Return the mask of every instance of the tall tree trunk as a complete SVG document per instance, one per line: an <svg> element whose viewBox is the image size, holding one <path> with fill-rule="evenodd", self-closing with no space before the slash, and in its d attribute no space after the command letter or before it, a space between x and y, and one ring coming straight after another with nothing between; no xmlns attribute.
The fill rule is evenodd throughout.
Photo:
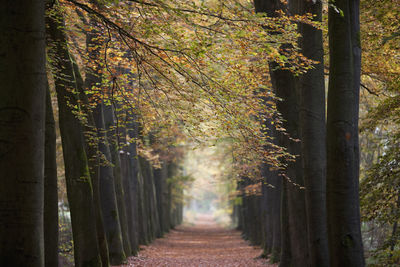
<svg viewBox="0 0 400 267"><path fill-rule="evenodd" d="M329 266L329 260L326 216L326 146L325 113L325 87L323 58L324 54L323 49L322 31L315 28L307 24L299 24L299 31L303 37L299 40L303 55L310 59L320 62L306 73L300 77L299 90L301 154L306 197L308 233L308 244L310 252L310 265L318 267ZM299 11L300 15L309 13L314 15L314 21L322 22L322 3L320 0L316 1L290 0L299 5Z"/></svg>
<svg viewBox="0 0 400 267"><path fill-rule="evenodd" d="M143 166L142 162L143 160L139 155L137 160L138 166L137 185L138 203L138 218L139 240L139 244L148 244L151 240L149 233L149 225L148 206L147 196L145 188L143 173L142 168L143 170Z"/></svg>
<svg viewBox="0 0 400 267"><path fill-rule="evenodd" d="M90 106L89 101L84 89L84 83L75 60L71 57L72 59L76 82L80 94L80 98L82 102L82 108L87 117L87 122L84 126L85 132L84 134L85 148L88 160L88 164L92 185L94 207L96 216L96 227L102 265L103 266L109 266L109 254L102 213L100 199L100 186L99 182L100 178L100 162L98 154L99 149L97 139L97 132L92 110Z"/></svg>
<svg viewBox="0 0 400 267"><path fill-rule="evenodd" d="M126 150L120 155L121 163L121 171L122 181L124 189L124 199L123 199L126 210L128 236L131 247L130 255L136 255L138 251L138 245L137 238L135 238L136 233L135 232L136 225L134 211L136 205L132 206L134 202L132 192L133 192L131 183L132 183L131 176L132 178L129 156L128 152Z"/></svg>
<svg viewBox="0 0 400 267"><path fill-rule="evenodd" d="M124 187L129 189L131 198L128 200L127 207L130 208L132 215L129 220L132 221L128 224L130 225L129 230L130 239L132 250L136 253L139 249L139 225L138 200L139 202L138 193L138 164L136 144L137 133L137 129L135 120L135 116L127 112L127 119L130 123L127 123L127 135L130 139L126 150L127 160L127 164L129 176L127 179L129 180L129 187Z"/></svg>
<svg viewBox="0 0 400 267"><path fill-rule="evenodd" d="M82 131L82 126L78 118L76 118L71 108L75 106L79 108L79 102L76 85L75 74L68 49L66 36L63 31L64 25L63 15L56 5L55 14L51 17L47 17L47 24L49 37L50 41L49 46L49 56L52 60L52 69L57 95L59 110L59 119L63 150L68 199L71 213L74 247L75 266L101 266L97 236L95 213L91 180L89 172Z"/></svg>
<svg viewBox="0 0 400 267"><path fill-rule="evenodd" d="M109 105L110 106L104 106L105 127L107 131L107 139L110 147L110 151L112 159L114 175L114 179L118 209L121 228L122 239L123 243L124 251L127 256L131 254L131 246L129 237L126 208L124 200L125 191L123 187L121 166L121 162L118 145L119 146L118 138L119 140L119 134L115 128L116 125L114 117L113 106Z"/></svg>
<svg viewBox="0 0 400 267"><path fill-rule="evenodd" d="M284 179L290 179L290 181L285 181L286 185L287 193L288 222L282 221L284 223L289 223L289 229L291 257L291 264L295 264L299 266L308 266L308 255L307 228L307 224L305 200L305 190L300 188L304 186L300 159L297 157L296 162L288 162ZM298 114L298 108L296 96L296 87L293 74L285 70L274 70L271 74L274 86L278 97L283 100L276 105L278 109L285 121L283 125L290 137L298 139L299 135ZM281 135L279 145L287 148L289 153L293 155L300 155L300 143L289 139L286 135Z"/></svg>
<svg viewBox="0 0 400 267"><path fill-rule="evenodd" d="M100 161L100 174L99 178L100 202L102 210L103 219L107 240L110 263L115 265L123 262L125 258L119 212L118 207L115 184L114 170L111 165L112 159L110 144L107 137L104 115L104 105L100 100L96 100L100 102L93 111L93 115L98 134L98 146L103 158ZM93 90L100 90L102 78L101 71L103 65L99 62L100 52L102 48L101 33L95 19L90 18L89 24L92 29L86 33L86 38L87 52L89 60L86 67L86 73L85 88Z"/></svg>
<svg viewBox="0 0 400 267"><path fill-rule="evenodd" d="M110 149L107 139L103 113L103 109L104 107L102 103L98 103L94 111L94 117L98 132L99 142L99 150L102 154L102 158L100 164L100 198L104 223L107 239L109 250L109 258L112 265L120 264L124 261L125 257L122 238L122 233L120 223L116 194L113 169L111 165L112 161Z"/></svg>
<svg viewBox="0 0 400 267"><path fill-rule="evenodd" d="M263 211L265 215L265 220L264 224L266 239L264 250L265 257L270 253L270 262L279 262L281 246L281 201L281 181L277 171L272 169L270 165L265 162L262 167L262 174L264 178L263 191L263 195L265 203L265 207ZM264 127L264 135L273 138L274 144L278 145L277 134L271 118L265 114L262 114ZM265 146L264 150L268 150L270 148ZM267 99L263 99L266 106Z"/></svg>
<svg viewBox="0 0 400 267"><path fill-rule="evenodd" d="M272 197L272 235L273 233L270 261L272 263L278 262L280 258L281 250L281 211L282 187L282 182L280 178L276 173L272 173L271 178L269 183L275 188L271 191Z"/></svg>
<svg viewBox="0 0 400 267"><path fill-rule="evenodd" d="M0 10L0 82L0 171L1 175L0 184L0 266L44 266L43 218L43 210L44 156L45 95L46 87L45 50L44 1L31 1L18 0L2 2Z"/></svg>
<svg viewBox="0 0 400 267"><path fill-rule="evenodd" d="M49 88L47 84L46 97L46 112L45 135L45 156L44 179L44 226L45 266L48 267L58 266L58 201L57 180L56 146L56 138L55 125L51 97Z"/></svg>
<svg viewBox="0 0 400 267"><path fill-rule="evenodd" d="M279 267L293 266L291 252L290 236L289 225L288 220L289 222L288 205L288 199L287 197L288 191L287 187L289 182L284 179L282 181L282 190L281 213L281 255L280 260Z"/></svg>
<svg viewBox="0 0 400 267"><path fill-rule="evenodd" d="M153 171L154 181L156 190L157 200L158 215L159 219L160 230L160 234L161 236L168 231L168 229L165 224L164 217L165 219L165 196L164 191L165 193L165 187L167 186L166 181L166 163L163 161L161 161L161 167L159 168L154 168Z"/></svg>
<svg viewBox="0 0 400 267"><path fill-rule="evenodd" d="M329 9L329 23L330 72L329 79L327 127L327 192L328 226L330 258L331 266L364 266L363 247L361 237L360 223L359 188L359 158L358 129L360 62L361 58L359 24L359 0L336 0Z"/></svg>
<svg viewBox="0 0 400 267"><path fill-rule="evenodd" d="M285 175L289 182L285 181L286 185L287 208L288 216L282 216L282 224L289 224L289 228L281 227L289 230L290 246L291 264L295 264L299 266L309 266L309 257L307 237L307 218L305 198L305 191L300 188L304 186L304 179L302 173L301 158L297 157L296 162L288 162ZM270 63L270 71L272 86L276 95L283 100L277 103L277 108L284 121L283 126L288 134L291 138L283 134L278 138L280 146L285 147L290 154L299 156L301 153L301 144L292 140L300 138L299 111L299 103L297 93L298 83L294 76L290 71L281 69L274 63ZM288 12L288 7L283 6L282 2L278 0L255 0L255 4L256 12L264 12L268 15L274 17L277 11L281 9ZM289 2L289 8L291 13L297 13L297 7L295 3ZM290 46L287 44L283 44L280 49L285 49ZM288 244L289 242L282 242L282 245ZM284 233L286 238L288 233ZM282 250L287 250L287 248L282 248ZM289 221L285 221L286 217Z"/></svg>

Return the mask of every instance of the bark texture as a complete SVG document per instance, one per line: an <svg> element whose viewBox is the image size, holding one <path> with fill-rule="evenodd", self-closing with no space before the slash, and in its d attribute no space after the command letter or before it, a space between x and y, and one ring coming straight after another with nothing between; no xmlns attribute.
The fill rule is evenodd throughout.
<svg viewBox="0 0 400 267"><path fill-rule="evenodd" d="M56 147L56 138L55 123L50 92L47 84L46 97L46 111L45 134L45 157L44 180L44 234L45 254L44 252L45 260L45 266L48 267L58 266L58 233L59 235L58 226L58 202L57 179Z"/></svg>
<svg viewBox="0 0 400 267"><path fill-rule="evenodd" d="M98 102L93 112L94 121L97 128L98 146L100 154L99 163L100 164L99 173L100 207L101 206L105 232L107 240L110 263L115 265L123 262L125 258L119 212L118 209L116 192L115 187L115 183L114 170L112 164L112 158L110 144L106 132L106 128L104 116L104 105L101 99L93 99ZM85 88L92 90L100 90L102 77L101 74L102 66L97 65L98 59L101 55L100 51L103 45L101 39L101 32L95 19L90 18L89 23L91 30L87 32L86 37L87 52L90 60L87 64L86 69L87 76L85 82Z"/></svg>
<svg viewBox="0 0 400 267"><path fill-rule="evenodd" d="M45 65L45 46L44 1L33 1L18 0L14 1L3 1L0 10L0 81L0 184L0 266L44 266L43 216L44 141L46 74Z"/></svg>
<svg viewBox="0 0 400 267"><path fill-rule="evenodd" d="M47 22L49 42L49 56L52 61L52 70L56 88L59 111L59 119L64 158L67 192L71 215L73 233L74 247L75 266L101 266L97 236L95 210L93 200L92 186L84 144L82 125L71 108L75 106L78 108L79 96L72 61L68 50L66 34L63 32L64 24L63 16L56 6L55 15L51 17L47 17Z"/></svg>
<svg viewBox="0 0 400 267"><path fill-rule="evenodd" d="M309 266L309 261L307 215L305 199L304 181L301 163L301 147L300 143L293 140L300 138L299 110L300 111L298 91L299 86L298 81L290 71L281 69L274 62L269 63L272 86L277 96L283 100L277 103L277 108L283 119L283 126L290 138L284 134L278 135L278 144L286 148L289 153L298 157L295 162L287 162L287 167L285 173L283 173L283 182L285 193L283 194L282 213L281 221L282 225L282 246L286 246L290 245L290 248L286 247L282 247L281 262L281 266L289 266L293 265L304 266ZM288 6L277 0L255 0L255 4L256 12L263 12L272 17L277 16L277 11L282 10L287 13L296 14L299 12L297 3L290 1ZM289 44L284 44L280 46L282 50L291 48Z"/></svg>
<svg viewBox="0 0 400 267"><path fill-rule="evenodd" d="M361 237L360 222L359 189L359 154L358 131L359 93L361 51L360 44L359 19L359 1L337 0L335 4L336 8L329 7L329 23L330 73L329 79L327 127L327 197L330 262L332 267L339 266L364 266L363 247Z"/></svg>
<svg viewBox="0 0 400 267"><path fill-rule="evenodd" d="M322 35L322 31L315 28L307 24L299 24L299 31L302 36L299 41L303 55L319 63L315 65L303 75L299 78L299 99L300 131L302 163L304 181L305 185L308 232L308 244L310 252L310 265L320 267L329 266L329 260L327 230L326 197L326 142L325 109L325 87L323 58L324 56ZM322 3L320 0L316 1L292 0L298 7L300 15L309 13L314 15L314 21L322 22Z"/></svg>
<svg viewBox="0 0 400 267"><path fill-rule="evenodd" d="M111 165L112 161L110 149L106 134L103 112L103 104L99 103L94 111L94 116L99 138L99 151L101 152L100 167L100 199L103 217L109 252L110 263L114 265L122 263L125 258L123 246L121 227L120 225L118 208L116 194L113 169Z"/></svg>

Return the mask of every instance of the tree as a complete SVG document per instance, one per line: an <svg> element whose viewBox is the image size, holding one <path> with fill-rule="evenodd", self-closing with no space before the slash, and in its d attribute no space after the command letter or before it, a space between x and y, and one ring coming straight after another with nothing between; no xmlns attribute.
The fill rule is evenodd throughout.
<svg viewBox="0 0 400 267"><path fill-rule="evenodd" d="M113 166L112 154L113 146L110 142L109 135L107 132L108 128L105 121L107 108L104 104L104 98L108 95L101 90L105 90L102 83L102 77L103 63L98 61L102 54L101 52L104 46L104 42L100 25L94 17L91 15L86 25L89 29L86 33L86 55L87 59L86 66L86 78L84 84L86 92L97 92L99 95L102 94L102 98L92 98L91 101L95 103L95 107L92 111L95 124L97 131L97 136L98 154L99 174L100 206L102 210L103 222L108 244L109 258L111 264L121 264L125 258L121 221L118 202L117 203L118 195L116 189L116 184L115 169ZM130 245L125 243L128 252ZM81 19L84 20L83 14Z"/></svg>
<svg viewBox="0 0 400 267"><path fill-rule="evenodd" d="M64 31L64 23L63 14L58 4L56 4L52 12L46 19L48 29L49 47L48 53L52 64L52 70L56 88L59 111L59 116L60 132L62 141L68 199L70 208L73 232L75 265L78 266L101 266L100 254L97 236L95 206L94 208L92 185L88 165L81 122L79 120L74 109L79 109L79 91L73 66L72 58L69 52L66 35Z"/></svg>
<svg viewBox="0 0 400 267"><path fill-rule="evenodd" d="M293 155L300 156L300 159L293 160L286 162L286 170L282 175L284 184L283 189L287 191L282 195L282 201L288 203L282 203L282 209L288 209L281 212L287 216L281 216L282 232L282 238L286 241L281 243L281 245L290 247L282 247L281 262L281 266L291 265L295 263L302 266L307 266L309 262L307 235L307 216L304 187L304 181L301 164L301 151L300 142L296 141L300 136L299 113L299 101L297 98L297 93L298 85L294 75L290 70L281 67L275 62L270 62L269 66L272 86L275 92L276 96L283 100L277 102L277 109L284 121L282 125L286 130L287 135L281 133L278 137L278 142L280 146L286 148L289 153ZM281 10L285 12L298 13L297 6L290 2L291 9L289 10L279 1L255 1L256 12L263 12L272 17L278 16L278 11ZM282 44L280 50L284 51L291 48L289 44Z"/></svg>
<svg viewBox="0 0 400 267"><path fill-rule="evenodd" d="M304 56L316 62L313 67L299 77L298 85L299 111L300 134L301 144L301 158L305 189L308 231L308 244L310 252L310 266L329 266L328 241L326 219L327 221L326 206L326 155L325 100L324 58L322 30L313 25L303 23L299 23L299 31L301 34L299 45ZM293 4L298 5L300 15L304 15L308 13L313 15L313 20L317 22L322 22L322 1L314 1L292 0Z"/></svg>
<svg viewBox="0 0 400 267"><path fill-rule="evenodd" d="M56 136L55 123L50 92L48 84L47 83L46 98L46 110L45 133L45 151L44 174L44 215L43 213L44 221L44 248L45 266L58 266L58 243L59 239L58 237L59 233L58 206L57 173L56 152Z"/></svg>
<svg viewBox="0 0 400 267"><path fill-rule="evenodd" d="M44 19L45 1L26 1L21 0L3 2L0 12L0 30L2 34L0 41L0 176L0 266L44 266L43 222L44 170L45 95L46 89L45 48L45 32Z"/></svg>
<svg viewBox="0 0 400 267"><path fill-rule="evenodd" d="M363 249L360 226L360 211L358 190L359 184L359 161L358 128L359 96L361 55L359 25L359 1L337 0L329 7L329 55L330 59L329 66L330 73L329 77L327 123L327 201L329 246L331 266L364 266Z"/></svg>

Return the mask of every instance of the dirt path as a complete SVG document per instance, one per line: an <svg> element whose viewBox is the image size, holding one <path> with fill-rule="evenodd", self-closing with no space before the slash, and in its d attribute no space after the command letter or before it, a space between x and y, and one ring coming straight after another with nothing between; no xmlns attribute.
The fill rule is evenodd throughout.
<svg viewBox="0 0 400 267"><path fill-rule="evenodd" d="M240 236L240 232L233 230L227 230L218 226L209 218L201 217L195 226L180 226L173 230L163 238L155 240L150 246L143 246L138 256L129 258L128 264L121 266L172 267L192 267L219 266L234 267L261 266L266 267L275 265L269 265L265 259L254 259L263 253L261 249L250 246Z"/></svg>

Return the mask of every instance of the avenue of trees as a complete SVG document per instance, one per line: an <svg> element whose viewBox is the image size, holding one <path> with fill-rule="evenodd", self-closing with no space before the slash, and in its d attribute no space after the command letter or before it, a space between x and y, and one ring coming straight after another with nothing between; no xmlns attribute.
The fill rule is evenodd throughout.
<svg viewBox="0 0 400 267"><path fill-rule="evenodd" d="M74 266L106 266L122 264L128 256L136 256L140 245L148 244L181 223L183 218L183 191L192 178L181 171L186 149L204 145L224 147L223 161L227 166L225 175L237 188L230 196L233 221L251 243L264 247L263 256L282 267L289 266L388 266L400 264L400 237L398 226L400 217L399 108L400 63L398 21L400 5L396 0L385 0L375 4L365 0L287 0L211 0L199 1L159 0L70 0L38 1L16 0L1 2L0 18L0 266L61 266L66 254L73 255ZM65 231L73 234L65 240Z"/></svg>

